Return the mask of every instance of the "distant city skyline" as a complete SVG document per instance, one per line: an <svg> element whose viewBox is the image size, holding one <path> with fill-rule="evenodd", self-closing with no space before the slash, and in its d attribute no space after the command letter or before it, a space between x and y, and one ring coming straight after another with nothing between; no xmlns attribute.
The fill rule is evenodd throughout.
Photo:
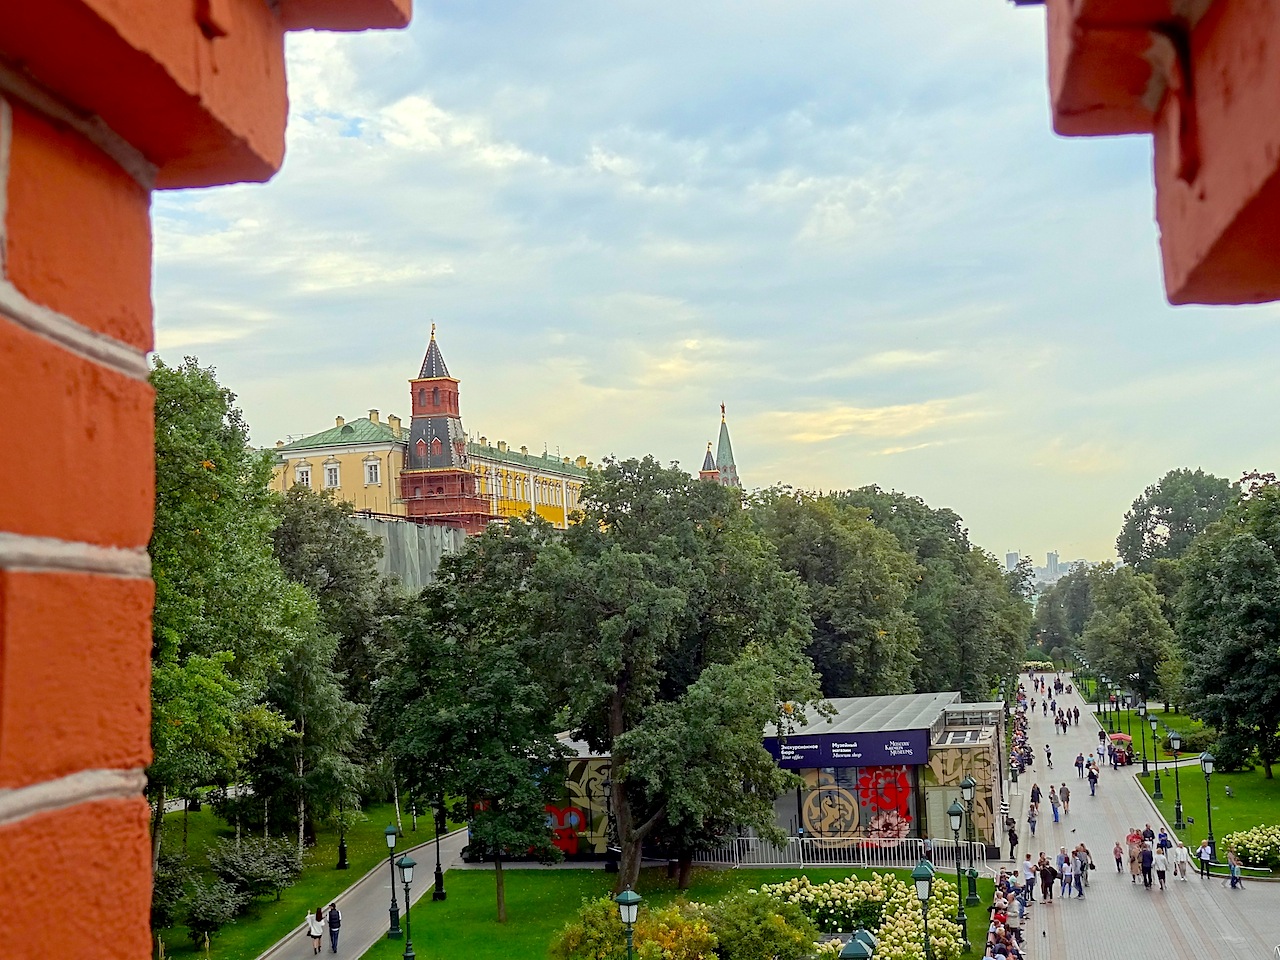
<svg viewBox="0 0 1280 960"><path fill-rule="evenodd" d="M697 473L725 402L741 484L829 490L876 484L958 512L976 543L998 557L1014 543L1030 555L1111 560L1125 509L1172 467L1201 468L1234 481L1247 469L1277 469L1280 438L1238 411L1280 407L1271 357L1280 349L1280 307L1176 308L1164 304L1152 215L1149 139L1064 140L1051 134L1047 105L1043 10L936 0L809 3L798 7L759 2L524 5L498 0L488 5L421 5L408 31L356 36L290 35L290 154L273 183L155 196L155 298L160 356L195 355L237 393L256 442L265 447L377 409L407 417L407 385L436 321L461 387L470 434L591 459L652 455Z"/></svg>

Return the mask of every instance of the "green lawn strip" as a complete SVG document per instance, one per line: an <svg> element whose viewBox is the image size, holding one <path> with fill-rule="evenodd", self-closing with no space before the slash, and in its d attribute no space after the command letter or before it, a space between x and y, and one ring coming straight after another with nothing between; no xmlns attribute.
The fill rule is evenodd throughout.
<svg viewBox="0 0 1280 960"><path fill-rule="evenodd" d="M464 957L473 960L545 957L552 937L575 916L584 900L611 894L615 876L599 870L556 869L552 870L506 870L505 881L508 923L497 924L493 872L488 870L451 870L447 877L448 900L436 903L425 898L414 905L411 915L414 953L425 960ZM869 877L873 872L894 873L910 883L910 869L880 870L841 868L804 869L696 870L689 890L680 892L662 867L644 870L638 885L647 905L658 907L681 899L713 903L735 892L804 875L816 883L851 876ZM986 906L993 899L994 881L980 877L977 888L983 904L967 909L967 929L971 943L984 943L989 920ZM392 960L403 956L405 941L383 940L364 955L365 960ZM939 876L946 876L945 868L939 867Z"/></svg>
<svg viewBox="0 0 1280 960"><path fill-rule="evenodd" d="M1259 826L1280 824L1280 779L1267 780L1262 769L1237 773L1213 773L1209 786L1212 808L1212 824L1215 838L1218 842L1218 860L1225 861L1226 851L1221 842L1227 834ZM1184 817L1191 816L1195 821L1176 833L1194 852L1208 833L1205 780L1199 764L1180 765L1176 781L1173 769L1161 764L1162 800L1153 801L1171 826L1175 821L1176 784L1180 782ZM1154 769L1151 777L1137 778L1149 795L1154 793ZM1226 796L1226 786L1231 787L1234 796Z"/></svg>
<svg viewBox="0 0 1280 960"><path fill-rule="evenodd" d="M258 900L247 911L211 939L210 960L253 960L303 921L306 912L327 904L387 857L384 828L394 820L394 806L382 803L364 810L367 819L356 824L347 834L349 870L336 871L338 839L335 829L326 825L318 829L316 845L307 851L302 875L296 883L282 892L281 900ZM207 875L208 868L202 851L219 836L233 836L235 832L207 808L189 815L188 849L197 868ZM204 956L203 950L191 945L185 926L178 925L159 931L168 957ZM399 842L402 848L434 837L432 817L419 817L419 832L410 832L409 820L405 818L406 839ZM181 846L181 813L167 814L165 848Z"/></svg>

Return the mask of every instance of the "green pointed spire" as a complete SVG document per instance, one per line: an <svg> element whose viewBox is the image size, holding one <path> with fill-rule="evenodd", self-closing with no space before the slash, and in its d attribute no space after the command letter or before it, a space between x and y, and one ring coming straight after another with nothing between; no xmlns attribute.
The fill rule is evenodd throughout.
<svg viewBox="0 0 1280 960"><path fill-rule="evenodd" d="M721 407L722 418L719 435L715 465L719 473L719 481L722 485L741 489L742 485L739 479L725 416L725 406L722 402Z"/></svg>

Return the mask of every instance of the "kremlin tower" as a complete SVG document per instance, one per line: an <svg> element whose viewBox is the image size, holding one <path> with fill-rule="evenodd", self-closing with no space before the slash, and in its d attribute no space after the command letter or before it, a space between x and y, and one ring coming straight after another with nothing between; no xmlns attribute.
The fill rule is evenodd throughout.
<svg viewBox="0 0 1280 960"><path fill-rule="evenodd" d="M699 472L699 479L718 483L724 486L740 489L742 488L738 475L731 444L725 414L725 405L721 403L721 422L717 448L713 459L712 445L709 441L702 467Z"/></svg>
<svg viewBox="0 0 1280 960"><path fill-rule="evenodd" d="M403 470L400 477L400 492L408 517L426 517L461 528L469 534L480 533L492 518L487 498L478 493L476 476L468 466L467 441L460 418L458 380L451 377L436 341L433 322L430 342L418 377L410 381L412 417Z"/></svg>

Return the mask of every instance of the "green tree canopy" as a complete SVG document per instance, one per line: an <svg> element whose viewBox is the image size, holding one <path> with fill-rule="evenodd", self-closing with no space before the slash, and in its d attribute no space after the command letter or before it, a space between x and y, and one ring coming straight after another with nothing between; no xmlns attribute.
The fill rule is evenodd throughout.
<svg viewBox="0 0 1280 960"><path fill-rule="evenodd" d="M1082 644L1090 663L1098 672L1130 686L1144 699L1154 696L1161 688L1160 665L1172 651L1174 636L1160 609L1159 597L1150 578L1130 568L1105 564L1092 572L1092 596L1094 608L1082 636Z"/></svg>
<svg viewBox="0 0 1280 960"><path fill-rule="evenodd" d="M1269 485L1257 488L1250 497L1231 508L1223 519L1197 538L1181 564L1182 581L1176 601L1178 638L1185 664L1183 687L1193 713L1216 726L1223 735L1257 751L1270 778L1273 764L1280 755L1280 511L1280 487Z"/></svg>
<svg viewBox="0 0 1280 960"><path fill-rule="evenodd" d="M1176 559L1184 553L1198 534L1219 518L1238 496L1238 488L1231 482L1198 469L1179 468L1170 471L1155 484L1149 486L1134 501L1126 514L1116 545L1117 553L1125 563L1144 572L1150 572L1154 561L1161 559Z"/></svg>
<svg viewBox="0 0 1280 960"><path fill-rule="evenodd" d="M750 509L753 521L773 544L784 567L796 574L807 589L813 632L807 651L821 676L824 695L840 697L897 694L911 691L921 637L916 621L906 607L921 570L893 535L872 523L860 509L808 493L772 490L757 498Z"/></svg>

